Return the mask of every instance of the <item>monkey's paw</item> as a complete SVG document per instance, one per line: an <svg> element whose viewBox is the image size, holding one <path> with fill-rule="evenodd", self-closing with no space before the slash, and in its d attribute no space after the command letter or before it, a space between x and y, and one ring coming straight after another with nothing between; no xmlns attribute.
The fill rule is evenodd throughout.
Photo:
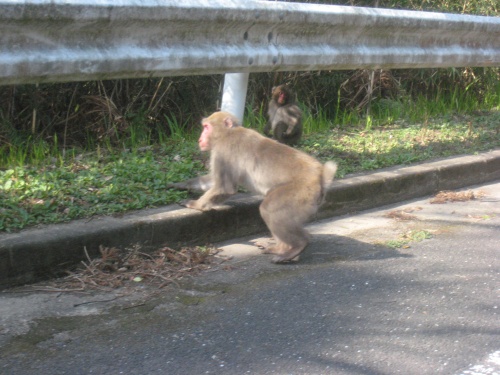
<svg viewBox="0 0 500 375"><path fill-rule="evenodd" d="M187 200L179 203L179 204L188 208L189 208L201 211L209 211L213 209L214 207L213 205L209 203L210 204L205 203L205 204L199 202L199 200Z"/></svg>
<svg viewBox="0 0 500 375"><path fill-rule="evenodd" d="M305 246L300 246L289 249L288 251L283 251L283 249L272 258L272 262L277 264L293 262L298 260L300 255L305 248Z"/></svg>
<svg viewBox="0 0 500 375"><path fill-rule="evenodd" d="M178 203L182 206L193 209L201 210L201 208L199 208L196 200L185 200Z"/></svg>
<svg viewBox="0 0 500 375"><path fill-rule="evenodd" d="M265 251L271 246L275 244L276 242L272 237L271 238L265 239L261 239L253 241L252 241L254 245L264 251L263 253L267 253Z"/></svg>

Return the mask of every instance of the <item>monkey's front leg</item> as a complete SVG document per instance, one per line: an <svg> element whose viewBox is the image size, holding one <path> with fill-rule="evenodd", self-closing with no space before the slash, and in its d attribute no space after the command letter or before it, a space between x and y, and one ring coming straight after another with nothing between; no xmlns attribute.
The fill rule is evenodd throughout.
<svg viewBox="0 0 500 375"><path fill-rule="evenodd" d="M217 205L223 202L229 198L232 194L227 193L223 191L216 189L210 189L203 195L197 200L190 200L182 204L189 208L196 209L202 211L208 211L212 209Z"/></svg>

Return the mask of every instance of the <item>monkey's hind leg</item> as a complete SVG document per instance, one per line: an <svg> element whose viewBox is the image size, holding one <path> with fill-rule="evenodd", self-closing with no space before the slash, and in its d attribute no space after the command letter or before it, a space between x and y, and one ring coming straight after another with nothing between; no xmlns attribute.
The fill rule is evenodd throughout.
<svg viewBox="0 0 500 375"><path fill-rule="evenodd" d="M267 247L262 253L270 253L275 255L271 261L275 263L283 263L288 262L297 257L305 248L309 241L308 235L303 226L309 215L307 203L305 207L296 206L293 198L286 200L294 190L294 186L281 186L268 194L260 206L260 212L262 217L276 241L276 245Z"/></svg>
<svg viewBox="0 0 500 375"><path fill-rule="evenodd" d="M283 122L278 122L273 128L273 138L277 140L278 142L282 143L286 143L285 136L285 132L287 129L287 124Z"/></svg>

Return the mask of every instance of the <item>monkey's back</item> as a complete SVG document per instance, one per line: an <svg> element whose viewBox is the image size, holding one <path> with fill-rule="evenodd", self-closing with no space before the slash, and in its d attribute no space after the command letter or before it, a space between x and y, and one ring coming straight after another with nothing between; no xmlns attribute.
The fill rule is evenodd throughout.
<svg viewBox="0 0 500 375"><path fill-rule="evenodd" d="M242 128L234 128L228 132L225 140L227 157L239 159L230 174L237 174L237 180L240 185L264 195L275 186L292 183L297 184L299 189L316 190L321 190L323 167L321 163L312 157L300 151L265 137L252 129Z"/></svg>

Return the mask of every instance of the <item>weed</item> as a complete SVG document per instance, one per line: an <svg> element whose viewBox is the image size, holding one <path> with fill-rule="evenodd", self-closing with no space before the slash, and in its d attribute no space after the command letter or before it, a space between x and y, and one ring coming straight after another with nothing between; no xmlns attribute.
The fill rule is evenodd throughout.
<svg viewBox="0 0 500 375"><path fill-rule="evenodd" d="M412 242L420 242L426 239L432 238L432 234L427 230L423 230L415 231L409 230L409 231L400 236L400 238L396 240L390 240L385 242L385 245L392 248L409 248Z"/></svg>
<svg viewBox="0 0 500 375"><path fill-rule="evenodd" d="M35 139L29 147L20 147L30 143L24 143L6 148L0 159L4 169L0 171L0 231L14 231L34 225L55 223L98 215L108 215L133 210L170 204L186 198L186 193L166 188L167 183L184 180L204 171L205 157L198 152L196 140L199 130L191 133L181 133L180 126L174 121L170 121L168 130L160 137L163 142L144 146L144 140L150 140L136 133L136 144L128 148L114 146L111 142L99 142L93 152L74 149L61 150L56 147L57 139L53 139L49 144ZM401 120L381 126L373 125L369 131L362 124L335 126L325 113L320 113L318 121L310 114L307 119L308 134L305 134L299 148L323 161L334 159L339 163L338 177L354 172L407 164L439 157L484 151L500 147L498 133L500 118L498 111L481 111L477 116L465 115L449 115L428 119L424 125ZM262 127L266 120L262 110L248 114L245 123L246 127Z"/></svg>

